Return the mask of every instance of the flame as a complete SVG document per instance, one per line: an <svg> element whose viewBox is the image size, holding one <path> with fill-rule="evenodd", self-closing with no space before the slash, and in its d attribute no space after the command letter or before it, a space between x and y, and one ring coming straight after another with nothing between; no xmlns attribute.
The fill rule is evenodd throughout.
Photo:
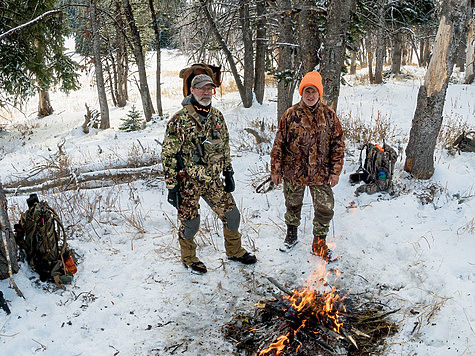
<svg viewBox="0 0 475 356"><path fill-rule="evenodd" d="M338 333L343 324L341 320L341 312L346 311L342 302L344 298L340 297L336 292L335 287L328 287L328 280L330 273L327 269L327 262L321 261L311 275L307 279L303 287L297 290L293 290L293 295L282 297L288 300L290 304L298 313L303 311L310 310L312 315L320 322L325 324ZM333 270L335 273L335 281L339 276L339 271ZM342 311L339 310L337 306L342 306Z"/></svg>
<svg viewBox="0 0 475 356"><path fill-rule="evenodd" d="M289 341L288 337L290 333L285 334L287 335L282 335L278 337L276 342L271 344L268 348L259 352L258 356L263 356L268 355L271 351L276 350L275 356L276 355L277 356L281 354L282 350L286 347L285 343Z"/></svg>
<svg viewBox="0 0 475 356"><path fill-rule="evenodd" d="M313 272L307 279L303 287L292 291L292 295L282 297L288 301L289 309L293 308L298 316L303 316L308 315L307 319L303 317L301 324L297 330L292 330L285 335L279 336L276 342L272 343L268 348L259 352L259 356L268 355L271 351L275 351L275 355L280 355L285 348L297 334L299 330L305 328L311 315L318 323L323 324L338 334L343 325L342 314L346 309L343 304L343 300L346 296L340 297L337 293L335 287L329 287L328 279L332 271L336 280L340 274L338 270L327 270L327 261L320 259L316 267Z"/></svg>

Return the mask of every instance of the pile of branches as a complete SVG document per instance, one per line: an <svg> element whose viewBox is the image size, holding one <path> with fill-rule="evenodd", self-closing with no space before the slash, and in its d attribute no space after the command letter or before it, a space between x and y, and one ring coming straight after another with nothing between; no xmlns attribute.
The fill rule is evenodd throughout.
<svg viewBox="0 0 475 356"><path fill-rule="evenodd" d="M314 311L307 307L303 312L297 313L288 304L288 297L282 296L277 296L273 299L260 302L256 305L256 309L252 315L241 314L235 315L231 321L224 326L224 334L226 338L234 343L238 353L245 355L258 355L265 350L261 355L367 355L382 354L384 350L384 340L397 332L397 326L387 318L398 310L384 311L384 307L376 302L360 302L361 296L355 296L347 295L344 300L345 307L336 304L335 308L343 310L340 315L343 326L337 330L320 317L319 295L315 295L316 302ZM276 345L280 341L282 345L278 348L269 349L270 344Z"/></svg>

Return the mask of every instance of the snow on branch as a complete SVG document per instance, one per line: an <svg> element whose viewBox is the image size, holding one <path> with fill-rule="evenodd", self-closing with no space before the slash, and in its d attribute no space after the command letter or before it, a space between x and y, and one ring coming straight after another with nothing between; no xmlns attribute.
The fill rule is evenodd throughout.
<svg viewBox="0 0 475 356"><path fill-rule="evenodd" d="M55 9L56 10L51 10L46 12L34 19L28 22L17 27L13 28L2 34L0 34L0 40L1 40L6 37L15 32L19 31L36 23L41 21L45 18L51 15L54 15L58 13L61 13L61 10Z"/></svg>

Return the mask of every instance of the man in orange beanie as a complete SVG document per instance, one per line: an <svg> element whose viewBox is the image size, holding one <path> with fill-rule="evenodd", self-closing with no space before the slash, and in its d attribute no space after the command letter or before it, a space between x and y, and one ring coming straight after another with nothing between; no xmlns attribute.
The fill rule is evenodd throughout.
<svg viewBox="0 0 475 356"><path fill-rule="evenodd" d="M297 242L297 232L300 221L302 204L306 185L310 190L314 208L312 252L328 262L330 258L330 252L326 243L326 237L329 230L329 224L333 216L334 200L332 189L339 181L339 176L342 170L345 144L342 127L334 111L322 102L323 88L321 75L317 71L313 71L306 74L301 81L299 88L299 93L302 97L300 102L290 107L280 119L277 132L271 154L271 178L275 185L281 184L282 179L286 207L285 220L287 227L287 234L283 244L290 250Z"/></svg>

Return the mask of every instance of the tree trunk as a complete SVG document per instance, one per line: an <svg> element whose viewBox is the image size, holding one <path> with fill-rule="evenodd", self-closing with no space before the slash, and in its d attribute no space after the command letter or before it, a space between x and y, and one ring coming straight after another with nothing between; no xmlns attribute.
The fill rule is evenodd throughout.
<svg viewBox="0 0 475 356"><path fill-rule="evenodd" d="M241 99L244 105L246 94L245 88L242 82L233 56L225 41L218 28L207 6L207 0L201 0L202 7L208 22L218 42L221 49L224 53L228 62L239 92Z"/></svg>
<svg viewBox="0 0 475 356"><path fill-rule="evenodd" d="M117 66L116 64L117 72L117 107L123 107L126 105L128 97L127 90L128 63L127 60L127 51L125 37L123 31L125 28L125 26L119 0L114 4L116 5L115 12L115 23L114 21L116 36L117 60Z"/></svg>
<svg viewBox="0 0 475 356"><path fill-rule="evenodd" d="M375 82L375 78L373 73L372 62L372 53L370 50L368 53L368 72L369 80L370 84L374 84Z"/></svg>
<svg viewBox="0 0 475 356"><path fill-rule="evenodd" d="M467 37L466 61L465 84L471 84L474 82L475 72L475 52L474 19L472 18L469 23L469 27Z"/></svg>
<svg viewBox="0 0 475 356"><path fill-rule="evenodd" d="M424 43L424 50L423 59L422 61L424 66L427 66L429 62L431 54L431 41L429 37L426 37Z"/></svg>
<svg viewBox="0 0 475 356"><path fill-rule="evenodd" d="M383 66L385 47L385 30L384 7L384 0L378 0L378 25L376 33L376 56L375 73L374 84L381 84L383 81Z"/></svg>
<svg viewBox="0 0 475 356"><path fill-rule="evenodd" d="M458 69L459 67L460 72L464 72L465 70L466 50L466 41L461 41L457 50L456 49L456 53L455 64Z"/></svg>
<svg viewBox="0 0 475 356"><path fill-rule="evenodd" d="M397 31L392 38L392 52L391 73L394 74L400 74L401 67L402 45L402 33L399 31Z"/></svg>
<svg viewBox="0 0 475 356"><path fill-rule="evenodd" d="M355 5L355 0L342 0L338 1L331 1L329 6L327 18L327 26L324 44L324 49L322 58L321 73L323 79L324 93L324 97L331 108L336 111L339 96L341 71L344 65L346 44L346 36L348 25L350 21L351 13Z"/></svg>
<svg viewBox="0 0 475 356"><path fill-rule="evenodd" d="M11 227L8 215L8 208L7 201L3 187L0 182L0 221L1 225L0 248L0 279L10 278L9 267L9 263L10 265L12 274L18 272L19 268L17 260L17 247ZM8 251L8 255L5 249L4 242L4 238Z"/></svg>
<svg viewBox="0 0 475 356"><path fill-rule="evenodd" d="M372 42L371 38L372 34L368 33L366 37L366 41L367 57L368 73L370 85L374 83L373 64L373 53Z"/></svg>
<svg viewBox="0 0 475 356"><path fill-rule="evenodd" d="M90 5L91 15L91 21L93 40L94 66L95 66L96 82L98 94L98 98L100 107L101 119L100 129L107 129L110 127L109 110L108 106L104 80L102 64L101 57L101 51L100 36L99 32L100 28L100 22L98 19L98 15L97 6L95 1L91 1Z"/></svg>
<svg viewBox="0 0 475 356"><path fill-rule="evenodd" d="M239 8L240 19L244 49L244 58L243 60L244 66L243 70L244 74L244 96L242 99L244 108L248 108L252 106L253 96L254 72L254 58L253 49L252 32L250 24L249 13L249 6L248 1L242 1Z"/></svg>
<svg viewBox="0 0 475 356"><path fill-rule="evenodd" d="M139 31L137 27L129 0L124 0L122 1L126 18L131 31L133 46L133 50L139 75L139 87L144 113L145 119L148 123L150 120L154 111L147 80L145 62L145 58L140 37Z"/></svg>
<svg viewBox="0 0 475 356"><path fill-rule="evenodd" d="M404 35L402 37L402 48L401 61L401 65L404 66L407 64L408 60L408 49L407 42Z"/></svg>
<svg viewBox="0 0 475 356"><path fill-rule="evenodd" d="M163 116L163 111L161 99L161 55L160 36L160 32L158 26L158 22L156 13L153 4L153 0L149 0L149 6L151 13L152 21L152 25L155 37L156 47L156 99L157 111L158 115Z"/></svg>
<svg viewBox="0 0 475 356"><path fill-rule="evenodd" d="M50 101L49 92L47 91L39 91L39 98L38 113L38 117L40 118L45 117L51 115L54 111Z"/></svg>
<svg viewBox="0 0 475 356"><path fill-rule="evenodd" d="M321 46L321 41L319 35L319 30L318 25L319 15L315 7L315 0L302 0L301 2L302 10L299 16L299 29L298 33L300 50L300 54L302 66L302 73L307 73L315 70L315 67L321 62L318 53Z"/></svg>
<svg viewBox="0 0 475 356"><path fill-rule="evenodd" d="M361 50L358 53L359 60L361 64L361 67L366 67L367 65L367 56L366 51L367 51L364 38L360 42L360 46Z"/></svg>
<svg viewBox="0 0 475 356"><path fill-rule="evenodd" d="M356 72L357 65L356 58L356 51L352 50L350 54L350 69L349 73L350 75L354 75Z"/></svg>
<svg viewBox="0 0 475 356"><path fill-rule="evenodd" d="M442 116L447 88L453 69L456 52L460 42L466 39L466 27L468 20L466 9L470 0L447 0L443 5L440 22L430 62L424 79L424 83L419 90L416 109L412 123L408 145L406 149L406 157L404 169L418 179L427 179L433 176L434 170L434 152L437 139L442 123Z"/></svg>
<svg viewBox="0 0 475 356"><path fill-rule="evenodd" d="M295 68L293 62L294 49L291 47L294 42L292 21L290 13L284 13L280 18L280 22L278 38L278 75L277 122L278 122L286 110L292 105L293 97L293 93L295 89L296 77ZM284 11L291 9L291 0L281 0L279 3L279 9Z"/></svg>
<svg viewBox="0 0 475 356"><path fill-rule="evenodd" d="M256 4L256 14L258 19L256 24L257 28L256 37L255 73L254 78L254 92L257 102L261 104L263 103L264 93L265 89L266 57L265 58L267 45L266 32L266 27L267 23L264 16L266 8L266 2L263 0L258 0Z"/></svg>
<svg viewBox="0 0 475 356"><path fill-rule="evenodd" d="M422 39L420 39L419 48L419 55L418 57L419 61L419 65L420 67L424 67L425 66L424 57L424 47L425 41Z"/></svg>
<svg viewBox="0 0 475 356"><path fill-rule="evenodd" d="M115 94L116 93L115 89L114 78L113 74L111 70L111 69L115 68L113 67L114 63L112 59L110 64L107 56L105 57L104 57L106 69L108 77L109 86L110 90L111 98L114 106L117 106L117 102ZM112 54L110 57L113 58Z"/></svg>

